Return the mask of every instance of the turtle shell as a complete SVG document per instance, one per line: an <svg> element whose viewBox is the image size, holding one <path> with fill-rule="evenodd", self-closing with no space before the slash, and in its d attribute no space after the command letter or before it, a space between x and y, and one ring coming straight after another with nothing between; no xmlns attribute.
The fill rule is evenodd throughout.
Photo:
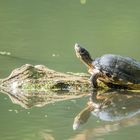
<svg viewBox="0 0 140 140"><path fill-rule="evenodd" d="M122 79L120 80L130 82L135 84L140 83L140 62L137 61L131 58L127 57L120 56L120 55L107 54L100 57L101 58L96 58L93 62L93 66L100 71L104 73L106 73L110 75L110 76L115 78L118 79Z"/></svg>

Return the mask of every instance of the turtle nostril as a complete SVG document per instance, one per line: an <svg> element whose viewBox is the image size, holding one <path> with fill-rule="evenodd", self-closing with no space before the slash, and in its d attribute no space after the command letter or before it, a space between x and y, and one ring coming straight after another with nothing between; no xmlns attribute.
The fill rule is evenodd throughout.
<svg viewBox="0 0 140 140"><path fill-rule="evenodd" d="M75 51L79 52L80 50L80 46L77 42L74 47L75 49Z"/></svg>

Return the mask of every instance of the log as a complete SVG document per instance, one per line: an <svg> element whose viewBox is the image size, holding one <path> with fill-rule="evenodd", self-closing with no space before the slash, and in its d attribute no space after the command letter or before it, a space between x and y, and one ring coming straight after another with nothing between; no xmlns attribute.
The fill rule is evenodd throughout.
<svg viewBox="0 0 140 140"><path fill-rule="evenodd" d="M0 88L1 92L5 93L9 96L13 103L19 104L23 107L25 108L29 108L33 106L42 106L46 104L58 101L60 101L68 99L79 98L87 95L88 92L92 90L92 88L89 82L89 75L87 74L77 74L79 75L73 74L67 74L55 71L50 69L43 65L38 65L34 66L29 64L26 64L22 66L21 67L14 70L12 72L7 78L1 79L0 80Z"/></svg>
<svg viewBox="0 0 140 140"><path fill-rule="evenodd" d="M3 87L9 88L9 90L13 90L14 89L19 88L23 90L27 90L46 91L59 91L78 92L83 92L88 91L91 87L88 79L89 75L85 74L67 74L55 71L50 69L43 65L38 65L34 66L29 64L26 64L22 66L21 67L14 70L12 72L7 78L1 79L0 80L0 86Z"/></svg>

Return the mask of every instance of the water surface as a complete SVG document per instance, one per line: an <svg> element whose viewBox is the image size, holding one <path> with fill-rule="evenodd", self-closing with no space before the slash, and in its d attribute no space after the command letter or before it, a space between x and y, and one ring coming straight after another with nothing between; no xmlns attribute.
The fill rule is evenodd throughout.
<svg viewBox="0 0 140 140"><path fill-rule="evenodd" d="M12 70L26 63L33 64L43 64L58 71L65 72L69 71L76 72L87 72L86 68L77 59L74 52L73 46L77 42L86 47L90 52L94 58L106 53L113 53L132 57L140 61L140 38L140 0L105 0L80 0L25 0L0 0L0 51L4 51L11 52L11 56L0 56L0 78L7 77ZM122 127L115 131L108 132L104 134L97 132L97 129L101 129L106 126L114 125L114 123L102 120L94 116L90 118L86 124L82 126L79 130L75 131L72 130L73 119L77 114L86 104L88 97L82 98L81 99L59 102L41 107L34 107L30 109L25 109L19 105L12 103L8 96L1 93L0 96L1 113L0 120L0 139L5 140L54 140L52 139L61 140L77 139L84 140L88 139L107 140L132 140L130 139L136 140L140 139L139 129L140 129L138 121L133 125L127 125L127 127ZM139 115L137 114L131 121L139 120ZM94 136L91 132L99 134Z"/></svg>

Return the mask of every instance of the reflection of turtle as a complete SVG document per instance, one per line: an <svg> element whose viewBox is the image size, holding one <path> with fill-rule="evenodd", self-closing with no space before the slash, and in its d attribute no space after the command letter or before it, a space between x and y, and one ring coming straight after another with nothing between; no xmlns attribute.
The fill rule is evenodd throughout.
<svg viewBox="0 0 140 140"><path fill-rule="evenodd" d="M73 130L75 130L79 128L80 126L81 125L85 123L86 123L89 118L91 114L91 112L96 110L97 111L101 109L103 105L104 104L96 104L92 102L88 102L88 106L81 111L80 112L74 119L73 128Z"/></svg>
<svg viewBox="0 0 140 140"><path fill-rule="evenodd" d="M88 70L91 75L92 75L90 79L93 84L94 87L98 87L97 80L101 81L107 85L110 86L117 86L130 89L136 89L140 88L140 63L133 59L128 57L124 57L119 55L107 54L93 60L90 55L88 51L84 48L79 45L80 44L75 44L75 49L77 57L87 66L89 70Z"/></svg>
<svg viewBox="0 0 140 140"><path fill-rule="evenodd" d="M115 122L118 121L129 119L139 114L140 114L140 94L138 93L122 90L114 90L107 92L106 91L106 96L104 96L105 94L100 95L99 94L100 98L95 95L97 94L94 94L92 95L97 97L91 97L88 103L88 106L79 112L74 119L73 128L75 130L79 128L82 125L86 123L91 115L92 115L103 121Z"/></svg>

